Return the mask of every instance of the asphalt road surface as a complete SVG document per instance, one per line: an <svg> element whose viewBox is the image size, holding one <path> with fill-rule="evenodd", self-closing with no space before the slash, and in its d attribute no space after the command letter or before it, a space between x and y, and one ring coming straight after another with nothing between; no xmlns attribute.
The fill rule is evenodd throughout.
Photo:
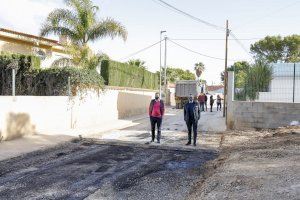
<svg viewBox="0 0 300 200"><path fill-rule="evenodd" d="M83 199L183 199L188 195L192 188L193 183L201 176L201 166L207 161L215 158L218 154L214 151L201 150L182 150L149 146L140 146L128 144L106 144L89 141L75 141L43 151L39 151L23 156L0 162L0 199Z"/></svg>
<svg viewBox="0 0 300 200"><path fill-rule="evenodd" d="M140 120L135 126L121 130L117 130L103 134L93 139L76 140L46 150L33 152L28 154L0 162L0 199L10 200L27 199L139 199L184 199L194 192L193 185L203 178L202 166L208 161L214 159L218 156L218 150L210 146L204 146L204 140L207 145L209 140L200 139L197 147L185 147L187 136L186 129L183 119L182 110L169 109L164 119L162 144L156 144L146 145L145 142L150 140L149 119ZM205 116L209 119L221 120L219 112L203 114L202 121L212 121L205 120ZM211 123L200 123L200 132L204 129L214 127ZM200 134L199 138L204 137Z"/></svg>

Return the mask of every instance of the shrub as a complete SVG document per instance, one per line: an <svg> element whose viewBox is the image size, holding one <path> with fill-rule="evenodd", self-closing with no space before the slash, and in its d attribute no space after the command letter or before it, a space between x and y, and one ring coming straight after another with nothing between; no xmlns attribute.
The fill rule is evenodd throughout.
<svg viewBox="0 0 300 200"><path fill-rule="evenodd" d="M262 61L256 61L256 62L250 69L245 79L245 86L244 88L246 96L247 97L251 100L254 100L258 98L258 97L259 92L264 92L268 91L269 85L273 77L272 70L270 66L266 62Z"/></svg>
<svg viewBox="0 0 300 200"><path fill-rule="evenodd" d="M81 69L68 67L62 68L56 68L40 69L40 62L39 58L32 56L28 56L16 54L7 54L1 53L0 56L0 95L11 95L12 87L12 70L7 67L14 59L18 60L18 68L16 71L16 95L26 95L49 96L57 96L68 95L68 77L70 77L71 83L71 90L73 95L76 95L77 91L83 91L87 89L98 90L102 89L103 85L103 80L101 76L95 70Z"/></svg>
<svg viewBox="0 0 300 200"><path fill-rule="evenodd" d="M157 74L153 73L150 72L145 69L136 66L130 65L126 63L122 63L114 61L108 60L103 60L101 63L101 76L102 76L104 80L106 85L114 86L131 87L139 88L156 89L158 88L158 78Z"/></svg>
<svg viewBox="0 0 300 200"><path fill-rule="evenodd" d="M18 63L18 67L16 70L16 91L20 90L21 84L24 80L23 74L28 71L38 69L40 68L40 60L37 56L28 55L14 54L1 52L0 55L0 95L11 95L12 85L12 70L7 66L15 59Z"/></svg>
<svg viewBox="0 0 300 200"><path fill-rule="evenodd" d="M70 77L70 83L72 95L76 95L78 91L82 92L88 89L91 90L98 91L103 88L103 80L101 76L94 70L82 69L67 67L62 68L52 68L41 70L34 70L27 72L29 73L24 74L26 82L25 85L27 89L23 93L27 95L48 96L63 96L68 95L68 77Z"/></svg>

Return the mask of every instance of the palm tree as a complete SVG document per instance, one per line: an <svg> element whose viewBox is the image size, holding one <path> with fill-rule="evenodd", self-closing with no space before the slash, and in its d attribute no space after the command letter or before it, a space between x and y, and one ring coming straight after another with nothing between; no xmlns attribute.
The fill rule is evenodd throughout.
<svg viewBox="0 0 300 200"><path fill-rule="evenodd" d="M91 0L64 0L70 9L56 9L49 14L45 22L42 27L40 32L41 36L45 36L51 34L63 36L67 36L71 40L73 44L84 46L90 41L94 41L100 38L106 37L108 36L112 38L119 36L126 40L127 36L127 32L125 28L118 22L110 18L105 19L98 21L96 16L96 12L100 9L94 5Z"/></svg>
<svg viewBox="0 0 300 200"><path fill-rule="evenodd" d="M197 77L200 78L200 77L202 73L205 69L204 64L201 62L197 63L196 62L194 69L196 72Z"/></svg>
<svg viewBox="0 0 300 200"><path fill-rule="evenodd" d="M40 36L46 36L52 34L61 36L66 37L70 39L72 44L70 48L78 47L75 51L80 51L72 54L78 54L85 55L85 58L87 58L92 54L88 46L88 42L92 42L98 39L106 37L111 37L112 39L115 37L121 37L125 41L127 37L127 32L123 25L116 21L111 18L108 18L100 20L97 19L96 14L99 9L97 6L95 6L91 0L65 0L65 2L70 9L64 9L58 8L51 12L48 16L40 31Z"/></svg>

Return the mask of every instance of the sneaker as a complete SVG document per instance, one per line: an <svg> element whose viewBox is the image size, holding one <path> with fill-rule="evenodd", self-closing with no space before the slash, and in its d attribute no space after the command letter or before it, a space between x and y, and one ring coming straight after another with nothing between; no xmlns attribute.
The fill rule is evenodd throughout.
<svg viewBox="0 0 300 200"><path fill-rule="evenodd" d="M160 144L160 140L158 140L157 143Z"/></svg>
<svg viewBox="0 0 300 200"><path fill-rule="evenodd" d="M196 146L196 143L194 143L193 146Z"/></svg>
<svg viewBox="0 0 300 200"><path fill-rule="evenodd" d="M191 145L191 142L187 142L189 143L186 143L186 145Z"/></svg>

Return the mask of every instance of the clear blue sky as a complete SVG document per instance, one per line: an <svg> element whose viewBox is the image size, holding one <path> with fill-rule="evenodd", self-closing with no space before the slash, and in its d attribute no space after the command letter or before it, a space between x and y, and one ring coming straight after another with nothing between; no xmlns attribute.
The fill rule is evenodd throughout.
<svg viewBox="0 0 300 200"><path fill-rule="evenodd" d="M100 7L99 18L106 17L111 17L121 22L128 30L128 39L125 43L120 39L111 40L107 39L100 40L90 45L96 52L100 51L106 53L113 59L118 60L159 40L159 34L160 30L167 30L167 36L171 38L213 38L222 39L225 37L225 33L194 21L186 17L176 13L156 3L152 0L94 0L94 3ZM197 17L219 26L225 26L225 20L229 19L229 27L235 34L239 38L261 38L267 35L287 35L300 33L300 0L209 0L164 0L167 2ZM0 13L0 27L10 28L15 30L33 34L38 34L41 23L44 21L48 13L55 8L64 7L63 0L6 0L1 2ZM206 68L203 78L209 82L220 83L220 73L224 68L224 61L207 58L191 53L168 42L168 54L167 65L187 69L193 70L194 63L201 61L205 64ZM224 58L224 41L199 40L201 41L176 41L179 43L198 52L216 57ZM149 70L154 71L159 70L159 47L158 45L132 58L139 58L145 61ZM233 40L229 40L229 59L240 60L249 60L249 55ZM242 41L247 50L255 40ZM229 65L233 63L230 60ZM54 35L52 38L57 39Z"/></svg>

